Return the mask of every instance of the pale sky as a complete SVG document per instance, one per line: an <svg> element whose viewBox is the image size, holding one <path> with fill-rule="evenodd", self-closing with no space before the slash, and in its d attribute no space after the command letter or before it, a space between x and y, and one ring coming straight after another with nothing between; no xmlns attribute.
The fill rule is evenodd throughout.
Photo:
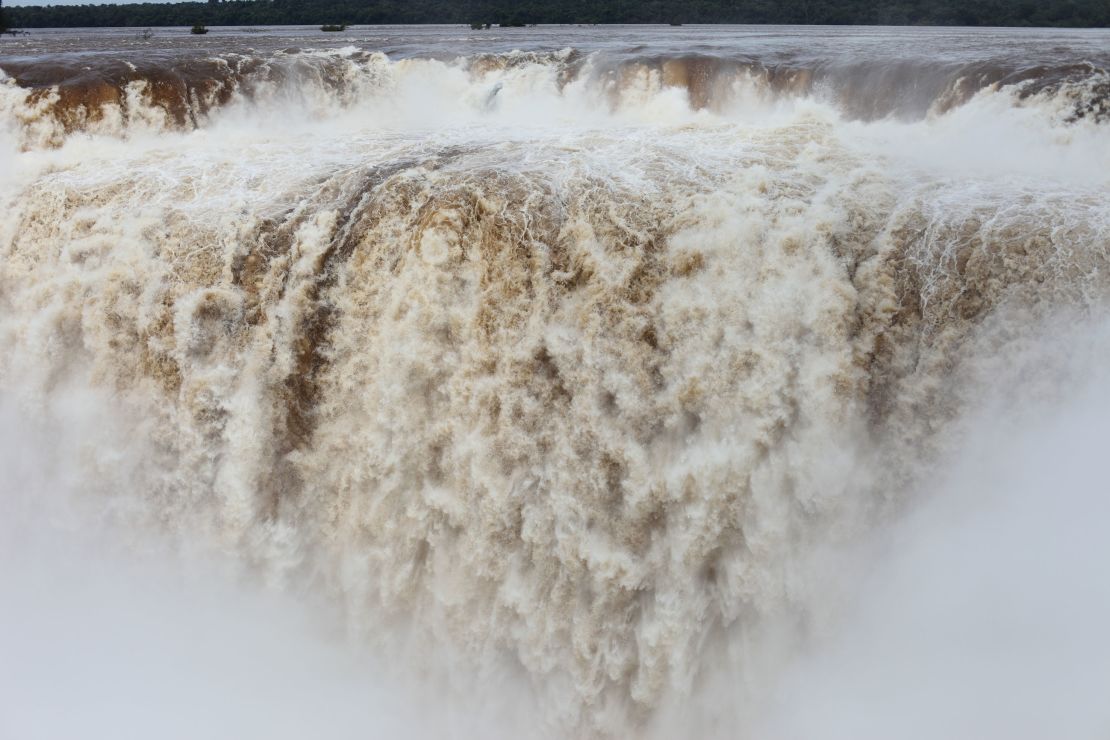
<svg viewBox="0 0 1110 740"><path fill-rule="evenodd" d="M107 4L132 4L142 2L177 2L182 0L4 0L4 6L8 7L38 5L81 5L90 4L94 5Z"/></svg>

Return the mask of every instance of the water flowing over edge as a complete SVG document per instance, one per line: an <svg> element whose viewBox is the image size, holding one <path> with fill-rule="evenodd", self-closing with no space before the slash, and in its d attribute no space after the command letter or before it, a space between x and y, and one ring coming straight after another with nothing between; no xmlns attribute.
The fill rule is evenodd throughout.
<svg viewBox="0 0 1110 740"><path fill-rule="evenodd" d="M72 386L108 389L142 455L127 454L118 438L98 441L128 461L126 471L84 468L92 489L142 491L127 511L174 538L218 541L274 584L312 584L346 607L350 631L371 643L411 616L431 644L508 656L535 684L553 732L620 734L645 725L672 696L689 696L717 656L757 681L762 629L806 633L813 553L867 531L898 507L945 453L962 444L961 416L993 381L1017 382L1054 322L1100 315L1105 303L1110 217L1103 175L1077 175L1105 158L1099 71L1080 65L1051 84L997 79L948 109L933 92L898 110L890 94L863 95L858 115L822 75L797 78L691 58L605 65L574 53L493 55L452 63L349 51L284 54L230 77L224 102L181 83L167 99L145 98L152 76L73 88L77 105L64 104L64 85L32 91L8 81L16 125L0 230L0 337L10 352L0 364L0 379L33 408ZM1027 166L1056 161L1053 178L964 169L975 136L1019 136ZM219 88L225 58L195 77ZM1059 376L1050 374L1032 394L1058 394ZM1075 116L1075 100L1088 100L1092 115Z"/></svg>
<svg viewBox="0 0 1110 740"><path fill-rule="evenodd" d="M1004 95L1015 106L1038 106L1059 123L1104 122L1110 114L1110 77L1105 69L1090 61L1051 65L1019 65L998 63L860 62L791 63L692 55L671 57L645 55L608 59L600 52L514 52L441 60L412 58L393 61L383 53L350 48L324 51L289 49L268 55L236 53L132 62L126 60L6 61L0 81L0 110L6 120L17 122L24 148L56 146L74 131L123 136L135 130L188 130L205 127L213 115L228 107L254 107L274 115L322 117L390 105L420 89L440 95L449 115L495 115L500 100L515 95L565 97L571 106L635 115L653 98L678 92L693 111L705 110L728 117L809 98L827 103L847 120L918 119L942 115L980 95Z"/></svg>

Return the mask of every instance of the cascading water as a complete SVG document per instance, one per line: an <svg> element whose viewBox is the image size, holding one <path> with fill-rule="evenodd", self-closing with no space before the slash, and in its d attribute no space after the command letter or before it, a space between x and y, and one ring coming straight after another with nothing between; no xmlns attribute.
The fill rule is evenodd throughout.
<svg viewBox="0 0 1110 740"><path fill-rule="evenodd" d="M69 457L91 506L186 550L208 542L263 582L338 603L358 644L382 644L399 661L433 661L439 645L459 650L463 667L495 656L527 678L549 734L628 736L648 729L723 669L748 688L769 677L767 644L802 643L817 613L814 556L883 530L967 440L967 415L1002 376L1023 389L1045 335L1060 320L1100 322L1110 286L1110 141L1106 35L999 32L976 47L954 31L842 32L851 52L805 46L808 30L751 50L721 34L693 53L658 30L597 43L592 31L543 30L504 41L458 40L459 30L378 31L347 49L311 49L311 39L168 40L153 51L124 38L111 58L78 53L85 41L60 33L18 53L0 49L0 393L29 415L64 414L57 401L77 389L103 394L119 433L79 435L88 455ZM756 689L729 699L754 708ZM103 460L127 457L126 476ZM412 638L390 645L399 623ZM914 49L942 48L930 61Z"/></svg>

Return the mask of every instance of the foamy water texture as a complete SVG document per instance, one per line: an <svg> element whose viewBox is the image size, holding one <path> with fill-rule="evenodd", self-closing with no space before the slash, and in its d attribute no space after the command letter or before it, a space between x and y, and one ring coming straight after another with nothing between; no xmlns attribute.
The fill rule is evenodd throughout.
<svg viewBox="0 0 1110 740"><path fill-rule="evenodd" d="M1105 430L1110 280L1110 35L1102 31L588 28L584 29L356 29L343 38L302 30L185 32L52 32L0 42L0 414L3 506L0 639L1 732L16 737L324 737L1103 738L1110 728L1104 693L1110 656L1106 488L1098 454Z"/></svg>

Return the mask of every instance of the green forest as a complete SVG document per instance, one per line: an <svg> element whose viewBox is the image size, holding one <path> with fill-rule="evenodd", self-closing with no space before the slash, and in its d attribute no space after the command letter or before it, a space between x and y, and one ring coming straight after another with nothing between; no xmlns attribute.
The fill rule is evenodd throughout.
<svg viewBox="0 0 1110 740"><path fill-rule="evenodd" d="M1110 0L802 0L549 0L209 0L200 2L8 7L0 23L15 28L60 27L235 25L404 24L487 24L514 26L533 24L677 23L1018 26L1110 27Z"/></svg>

